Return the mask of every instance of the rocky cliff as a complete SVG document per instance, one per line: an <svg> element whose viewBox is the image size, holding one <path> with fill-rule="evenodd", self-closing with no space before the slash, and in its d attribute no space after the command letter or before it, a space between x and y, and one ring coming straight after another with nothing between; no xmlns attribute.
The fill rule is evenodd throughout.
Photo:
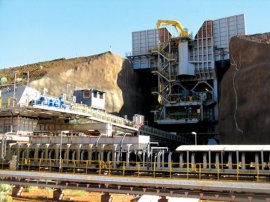
<svg viewBox="0 0 270 202"><path fill-rule="evenodd" d="M142 103L141 105L142 96L139 92L138 83L138 75L133 70L129 61L117 55L110 52L107 52L102 54L86 57L82 57L70 59L60 59L46 62L42 62L18 67L0 70L0 77L6 77L9 83L13 83L14 71L15 69L17 72L17 76L22 79L22 83L26 81L25 76L23 72L30 72L30 86L42 91L44 87L48 89L48 94L55 96L59 96L63 93L67 92L71 96L74 89L93 88L104 90L106 91L106 108L108 112L119 113L122 115L126 114L130 116L136 113L140 113L142 110Z"/></svg>
<svg viewBox="0 0 270 202"><path fill-rule="evenodd" d="M221 142L223 144L270 144L270 106L269 102L270 98L270 48L270 33L257 35L233 37L230 42L230 67L224 76L221 85L220 110L219 126Z"/></svg>

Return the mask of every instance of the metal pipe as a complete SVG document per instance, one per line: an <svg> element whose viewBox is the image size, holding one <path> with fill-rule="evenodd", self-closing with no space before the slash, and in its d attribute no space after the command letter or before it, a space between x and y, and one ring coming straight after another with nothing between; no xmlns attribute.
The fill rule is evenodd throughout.
<svg viewBox="0 0 270 202"><path fill-rule="evenodd" d="M120 142L120 151L119 149L120 155L120 159L122 162L122 147L125 136L126 138L127 133L125 133Z"/></svg>
<svg viewBox="0 0 270 202"><path fill-rule="evenodd" d="M12 140L13 138L8 136L8 134L12 134L12 132L9 132L5 133L2 139L2 146L1 150L2 148L1 157L3 160L6 156L6 152L7 142L8 139Z"/></svg>
<svg viewBox="0 0 270 202"><path fill-rule="evenodd" d="M164 150L168 151L170 149L167 147L151 147L151 154L152 154L154 149L159 149L159 151Z"/></svg>
<svg viewBox="0 0 270 202"><path fill-rule="evenodd" d="M70 131L61 131L60 134L60 146L59 161L59 169L61 172L62 164L62 153L61 155L62 149L62 137L64 133L68 133Z"/></svg>
<svg viewBox="0 0 270 202"><path fill-rule="evenodd" d="M149 162L150 154L151 154L150 151L150 144L160 145L159 144L159 142L148 142L147 147L147 162Z"/></svg>
<svg viewBox="0 0 270 202"><path fill-rule="evenodd" d="M103 136L107 136L104 134L100 134L95 144L95 158L96 160L98 156L96 155L98 155L97 152L98 150L97 149L98 143L99 145L99 141L102 135Z"/></svg>
<svg viewBox="0 0 270 202"><path fill-rule="evenodd" d="M195 145L197 145L197 133L195 132L191 132L191 135L192 133L195 137Z"/></svg>
<svg viewBox="0 0 270 202"><path fill-rule="evenodd" d="M96 148L99 143L99 139L100 141L101 136L107 136L104 134L100 134L95 144Z"/></svg>

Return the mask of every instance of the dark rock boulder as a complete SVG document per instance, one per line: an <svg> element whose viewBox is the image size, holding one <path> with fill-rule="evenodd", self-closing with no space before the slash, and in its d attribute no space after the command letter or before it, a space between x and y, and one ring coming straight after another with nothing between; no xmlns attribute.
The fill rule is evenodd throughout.
<svg viewBox="0 0 270 202"><path fill-rule="evenodd" d="M270 72L270 33L263 34L248 36L237 36L232 38L230 42L230 67L224 76L221 85L220 110L219 125L221 144L270 144Z"/></svg>

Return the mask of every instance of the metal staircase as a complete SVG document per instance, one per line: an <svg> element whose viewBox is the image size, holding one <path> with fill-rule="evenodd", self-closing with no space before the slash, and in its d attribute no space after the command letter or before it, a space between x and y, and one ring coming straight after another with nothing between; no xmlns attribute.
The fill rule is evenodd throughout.
<svg viewBox="0 0 270 202"><path fill-rule="evenodd" d="M157 67L152 68L152 74L157 75L158 77L158 88L154 91L152 91L152 94L157 95L159 96L160 104L164 105L165 104L172 104L173 100L171 97L171 89L173 84L176 80L176 73L172 71L174 69L172 68L175 63L177 59L176 58L171 52L171 47L170 40L159 45L159 47L151 50L151 53L157 56L158 64L157 62Z"/></svg>

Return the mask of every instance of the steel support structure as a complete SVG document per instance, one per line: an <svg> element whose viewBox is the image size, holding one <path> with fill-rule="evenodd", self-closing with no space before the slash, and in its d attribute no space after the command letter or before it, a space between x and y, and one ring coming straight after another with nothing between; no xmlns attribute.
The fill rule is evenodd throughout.
<svg viewBox="0 0 270 202"><path fill-rule="evenodd" d="M251 182L245 183L241 182L229 181L199 180L170 179L134 177L114 177L90 175L50 173L41 172L19 171L7 171L1 170L0 175L1 183L12 184L18 186L28 186L51 187L57 189L67 189L84 190L94 192L99 192L110 193L142 195L146 194L149 195L157 195L163 197L170 196L174 197L197 198L207 200L244 201L270 201L270 185L268 182L262 183Z"/></svg>

